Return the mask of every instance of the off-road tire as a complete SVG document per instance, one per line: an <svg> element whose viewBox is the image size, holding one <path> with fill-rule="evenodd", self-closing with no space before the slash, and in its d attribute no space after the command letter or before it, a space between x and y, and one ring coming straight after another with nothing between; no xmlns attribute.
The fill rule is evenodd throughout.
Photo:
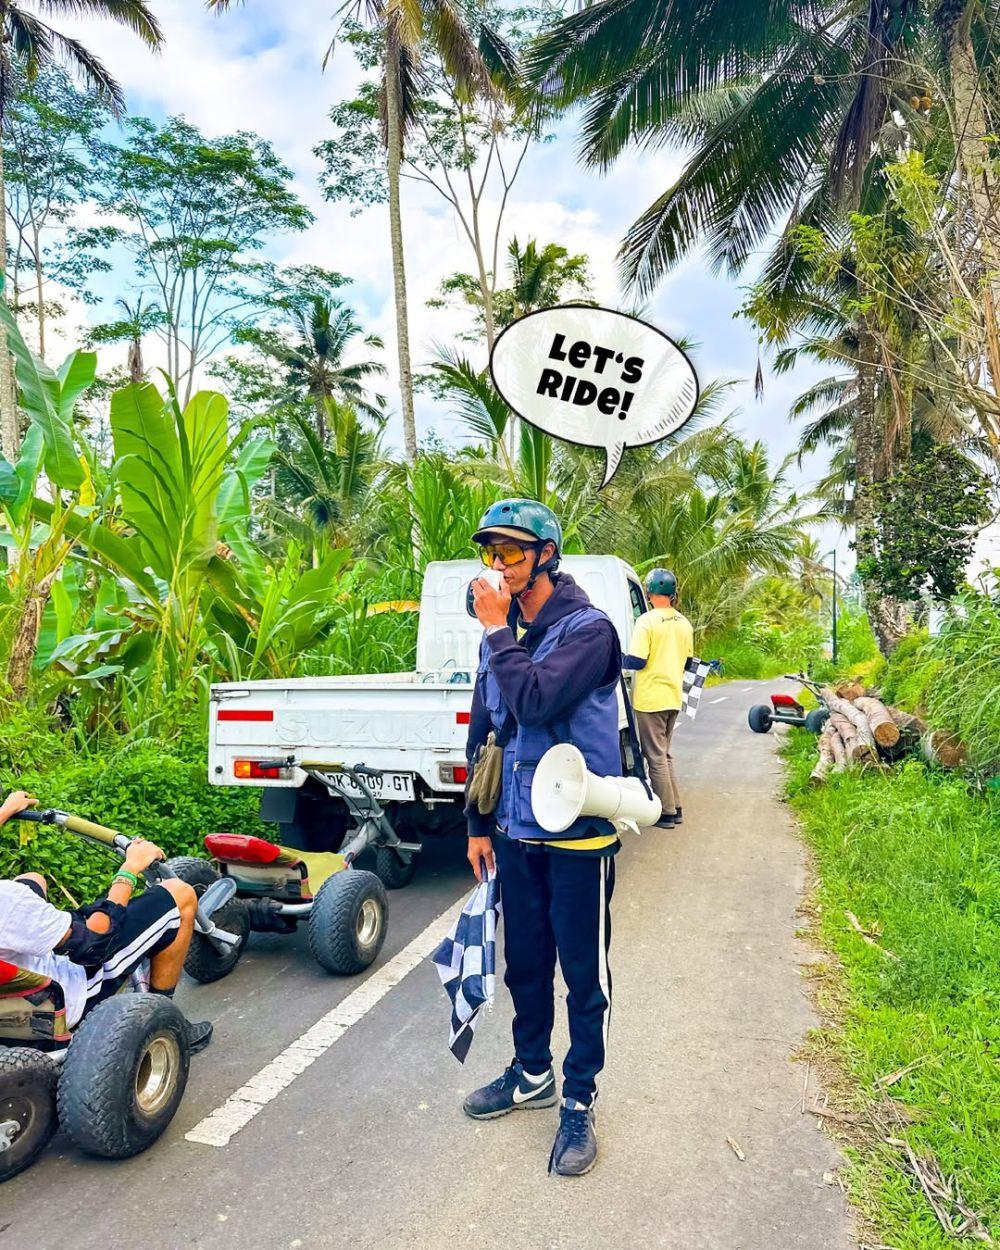
<svg viewBox="0 0 1000 1250"><path fill-rule="evenodd" d="M191 856L179 856L166 861L166 865L177 877L191 885L200 893L217 879L219 875L210 862L202 858Z"/></svg>
<svg viewBox="0 0 1000 1250"><path fill-rule="evenodd" d="M58 1066L44 1054L25 1048L0 1048L0 1121L8 1120L15 1107L22 1127L9 1149L0 1153L0 1184L26 1169L36 1159L54 1134L57 1126L56 1088ZM28 1119L22 1119L27 1110Z"/></svg>
<svg viewBox="0 0 1000 1250"><path fill-rule="evenodd" d="M390 847L378 847L375 852L375 874L387 889L401 889L412 881L418 869L418 852L405 852L398 853Z"/></svg>
<svg viewBox="0 0 1000 1250"><path fill-rule="evenodd" d="M830 713L828 708L823 707L810 710L805 717L804 725L806 729L815 734L819 734L825 725Z"/></svg>
<svg viewBox="0 0 1000 1250"><path fill-rule="evenodd" d="M751 730L756 733L766 733L770 731L774 718L771 709L766 705L753 705L749 711L748 716L748 724Z"/></svg>
<svg viewBox="0 0 1000 1250"><path fill-rule="evenodd" d="M187 974L200 983L207 984L223 978L233 970L241 957L250 933L250 921L245 906L238 899L233 899L213 913L213 920L221 928L238 935L241 940L237 946L228 948L224 954L219 952L208 939L194 931L184 965ZM199 897L220 876L208 861L195 857L178 857L168 861L167 866L182 880L193 886Z"/></svg>
<svg viewBox="0 0 1000 1250"><path fill-rule="evenodd" d="M186 1020L171 999L154 994L120 994L98 1005L84 1018L71 1043L58 1081L58 1112L61 1125L78 1148L99 1157L124 1159L142 1152L155 1142L170 1124L183 1097L188 1078L190 1057ZM139 1088L150 1089L149 1066L151 1053L168 1056L160 1091L145 1109L139 1097Z"/></svg>
<svg viewBox="0 0 1000 1250"><path fill-rule="evenodd" d="M316 896L309 916L308 935L310 949L317 962L329 972L341 975L351 975L361 972L375 960L383 944L387 927L388 908L385 887L374 873L351 868L334 874L324 882ZM367 931L373 920L372 908L376 910L374 928L370 935Z"/></svg>
<svg viewBox="0 0 1000 1250"><path fill-rule="evenodd" d="M194 931L184 966L186 973L200 983L207 984L223 978L233 970L241 957L250 934L250 918L244 903L235 897L215 911L211 918L219 928L238 936L240 940L236 946L227 947L224 953L217 950L208 938Z"/></svg>

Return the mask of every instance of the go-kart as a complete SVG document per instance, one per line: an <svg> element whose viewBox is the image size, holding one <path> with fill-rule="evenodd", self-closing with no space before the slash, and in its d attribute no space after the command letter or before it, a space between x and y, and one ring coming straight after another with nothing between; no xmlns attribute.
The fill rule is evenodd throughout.
<svg viewBox="0 0 1000 1250"><path fill-rule="evenodd" d="M815 733L819 733L829 716L829 710L820 685L812 680L804 673L784 675L785 679L797 682L816 696L820 706L809 711L793 696L785 694L774 694L770 696L770 706L762 704L754 705L748 711L748 723L751 730L757 733L768 733L774 724L780 724L804 727Z"/></svg>
<svg viewBox="0 0 1000 1250"><path fill-rule="evenodd" d="M366 780L379 778L379 771L362 765L316 764L288 758L258 764L259 769L298 767L335 797L344 799L352 822L337 850L307 850L248 835L213 833L203 839L212 861L184 856L169 861L170 870L206 896L222 881L230 884L236 896L226 906L224 924L239 935L238 943L221 951L206 935L195 932L184 968L193 979L205 983L221 979L235 968L251 932L294 933L301 922L307 924L309 949L319 964L333 974L349 975L361 972L376 959L386 936L388 908L384 879L403 885L412 875L420 843L402 841ZM382 868L381 876L355 866L358 856L372 848Z"/></svg>
<svg viewBox="0 0 1000 1250"><path fill-rule="evenodd" d="M187 1025L178 1007L167 996L148 994L148 964L141 965L123 991L92 1008L72 1030L68 1028L62 987L46 976L0 960L0 1183L29 1167L61 1125L75 1146L95 1156L118 1159L133 1156L153 1144L170 1124L185 1092L190 1060ZM17 819L59 826L124 856L131 840L120 833L58 810L22 811ZM230 882L201 897L195 926L201 940L229 949L238 938L213 922L234 890ZM154 863L144 875L149 882L174 876L166 864Z"/></svg>

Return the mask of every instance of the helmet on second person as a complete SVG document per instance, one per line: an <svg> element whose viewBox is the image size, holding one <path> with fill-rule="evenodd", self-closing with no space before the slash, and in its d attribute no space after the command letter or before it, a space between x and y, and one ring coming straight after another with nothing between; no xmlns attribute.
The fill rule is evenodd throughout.
<svg viewBox="0 0 1000 1250"><path fill-rule="evenodd" d="M677 580L675 575L672 571L662 568L654 568L647 576L645 585L648 595L675 597L677 593Z"/></svg>

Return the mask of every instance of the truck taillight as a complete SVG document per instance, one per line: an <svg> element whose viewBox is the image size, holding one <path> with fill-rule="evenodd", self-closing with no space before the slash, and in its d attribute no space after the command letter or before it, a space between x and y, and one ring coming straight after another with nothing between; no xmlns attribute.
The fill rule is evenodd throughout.
<svg viewBox="0 0 1000 1250"><path fill-rule="evenodd" d="M234 776L238 779L286 780L291 778L292 770L281 762L272 760L264 761L244 759L236 759L233 766Z"/></svg>
<svg viewBox="0 0 1000 1250"><path fill-rule="evenodd" d="M439 772L442 784L453 784L464 785L468 779L468 768L464 765L443 764L439 768Z"/></svg>

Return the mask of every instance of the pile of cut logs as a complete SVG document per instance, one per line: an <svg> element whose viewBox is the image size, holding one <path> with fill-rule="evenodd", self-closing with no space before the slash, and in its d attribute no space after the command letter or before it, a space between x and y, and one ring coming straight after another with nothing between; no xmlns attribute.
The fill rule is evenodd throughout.
<svg viewBox="0 0 1000 1250"><path fill-rule="evenodd" d="M907 753L916 752L929 762L945 768L957 768L966 761L966 748L954 734L944 730L933 730L919 717L885 704L879 699L877 690L869 690L857 682L849 682L834 688L824 688L823 694L831 713L818 739L819 758L810 778L814 785L822 783L828 775L854 765L877 765L894 762Z"/></svg>

